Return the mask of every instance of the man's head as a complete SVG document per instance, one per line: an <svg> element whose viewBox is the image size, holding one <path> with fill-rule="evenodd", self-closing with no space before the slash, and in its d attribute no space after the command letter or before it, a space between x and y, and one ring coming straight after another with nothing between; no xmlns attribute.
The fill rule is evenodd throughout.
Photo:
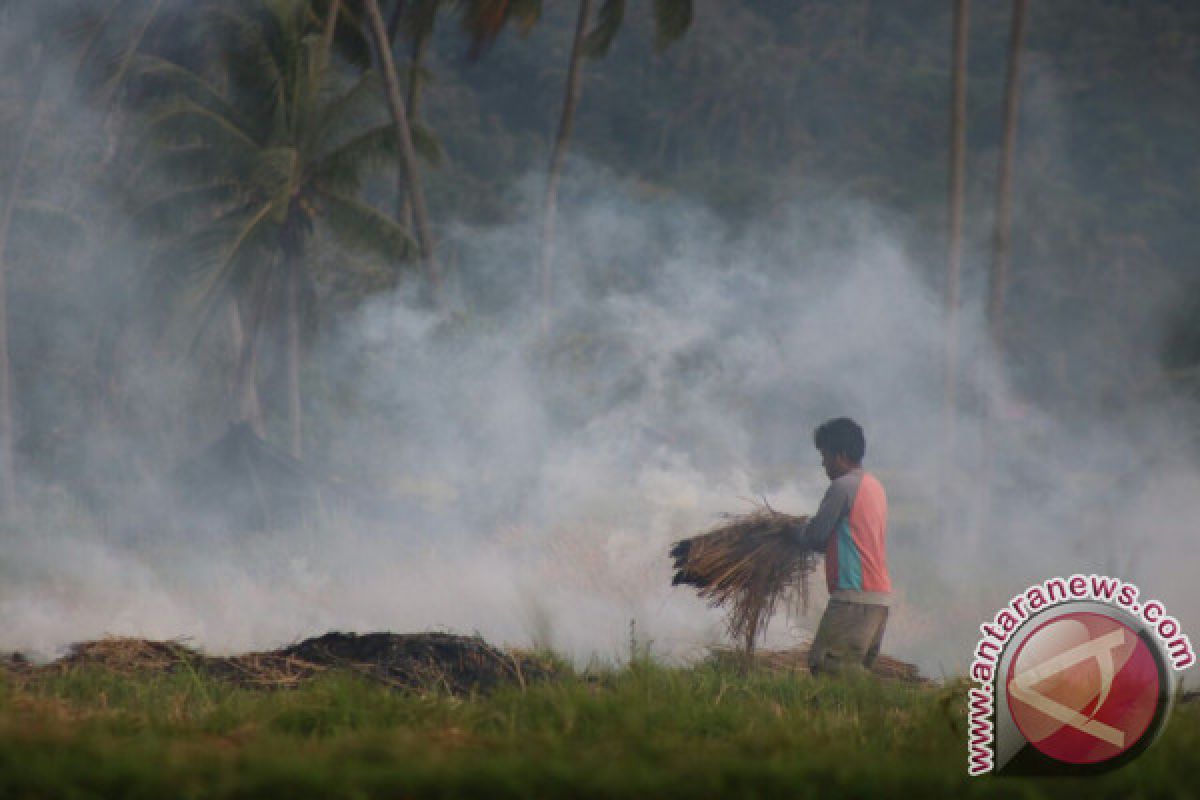
<svg viewBox="0 0 1200 800"><path fill-rule="evenodd" d="M865 454L865 438L861 427L851 419L843 417L829 420L817 427L814 432L814 444L822 455L822 464L830 481L840 477L860 465Z"/></svg>

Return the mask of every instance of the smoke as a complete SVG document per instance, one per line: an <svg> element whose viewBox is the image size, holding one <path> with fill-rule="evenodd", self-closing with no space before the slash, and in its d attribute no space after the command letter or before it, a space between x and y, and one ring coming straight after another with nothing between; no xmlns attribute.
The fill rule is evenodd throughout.
<svg viewBox="0 0 1200 800"><path fill-rule="evenodd" d="M111 493L101 511L66 497L47 476L26 519L9 526L0 563L0 648L54 654L69 642L111 634L188 639L214 652L267 648L330 630L473 630L498 643L552 646L581 662L627 657L631 633L656 656L687 661L722 639L721 616L687 590L669 587L668 545L761 498L792 513L812 512L827 485L811 442L812 427L831 416L852 415L868 433L867 467L881 477L892 503L888 549L897 596L884 647L937 675L964 667L980 624L1022 587L1056 573L1101 571L1137 582L1184 622L1200 619L1200 598L1193 585L1200 472L1177 432L1193 412L1161 389L1124 397L1129 414L1071 413L1011 373L989 344L981 315L977 262L960 322L959 411L949 422L944 414L944 309L925 230L812 181L763 221L733 228L692 199L654 195L582 161L572 164L560 216L552 313L545 327L536 304L538 228L526 224L451 228L448 308L434 314L414 302L406 287L370 300L324 329L305 372L308 460L354 489L357 501L298 526L261 532L213 531L170 504L152 477L220 431L219 357L187 366L161 348L115 347L116 374L141 422L121 431L97 428L77 443L88 469L101 475L108 465L143 464L135 495ZM1077 348L1119 339L1120 320L1090 337L1048 316L1035 332L1017 336L1024 364L1050 345ZM808 617L774 622L765 645L786 646L808 635L823 604L819 591ZM120 287L92 294L89 320L127 306ZM203 389L208 416L181 426L180 398ZM536 175L515 191L514 207L538 208ZM1060 129L1050 88L1029 107ZM1139 336L1133 353L1149 374L1151 336ZM1134 319L1153 321L1158 291L1143 298ZM978 489L990 473L996 487L983 507ZM955 434L948 462L941 453L948 423Z"/></svg>
<svg viewBox="0 0 1200 800"><path fill-rule="evenodd" d="M59 503L8 541L0 611L8 622L0 646L51 654L70 641L110 634L191 639L214 652L270 647L330 629L476 631L500 643L550 645L579 660L624 658L632 620L638 642L663 658L689 659L721 639L721 617L686 590L669 588L667 546L760 498L796 514L813 510L825 487L810 429L831 415L853 415L868 431L868 464L891 494L890 554L897 597L886 648L934 672L957 669L967 659L974 627L1016 590L1053 572L1102 570L1140 581L1184 621L1200 612L1182 569L1192 537L1184 514L1200 482L1155 423L1128 430L1097 429L1085 441L1010 392L971 314L962 323L964 400L952 473L942 471L944 319L939 295L924 281L895 230L864 206L823 210L819 228L806 224L814 209L799 205L778 222L732 235L717 219L683 201L648 200L610 179L587 173L578 182L593 188L563 211L552 318L545 331L525 289L496 292L493 284L534 285L536 238L529 229L462 231L458 291L448 313L423 311L401 292L369 302L328 332L315 352L310 457L371 498L371 514L333 510L307 526L256 533L212 532L181 518L162 531L120 534L122 522L101 524L82 508ZM999 415L991 456L998 481L985 538L969 513L958 527L945 524L945 507L972 494L980 478L980 414L989 407ZM766 644L782 646L807 636L821 603L806 618L773 624Z"/></svg>

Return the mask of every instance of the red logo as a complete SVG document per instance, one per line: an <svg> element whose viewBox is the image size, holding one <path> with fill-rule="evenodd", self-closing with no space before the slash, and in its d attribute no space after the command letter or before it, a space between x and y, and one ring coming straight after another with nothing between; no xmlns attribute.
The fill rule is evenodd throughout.
<svg viewBox="0 0 1200 800"><path fill-rule="evenodd" d="M1061 615L1043 624L1024 640L1010 665L1005 686L1013 719L1026 740L1048 757L1071 764L1094 764L1115 758L1139 743L1154 718L1161 690L1158 665L1149 647L1130 627L1107 615L1091 612L1076 612Z"/></svg>

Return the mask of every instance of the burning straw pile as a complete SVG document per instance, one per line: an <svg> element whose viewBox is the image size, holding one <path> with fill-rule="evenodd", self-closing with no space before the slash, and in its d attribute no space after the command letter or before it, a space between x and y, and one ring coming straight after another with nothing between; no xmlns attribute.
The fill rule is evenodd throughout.
<svg viewBox="0 0 1200 800"><path fill-rule="evenodd" d="M807 523L808 517L783 514L764 504L748 514L725 516L725 523L705 533L675 543L670 550L676 571L671 585L687 584L698 588L700 596L707 599L713 607L726 607L729 612L727 624L730 635L737 641L744 642L747 653L753 652L755 639L764 631L781 598L794 591L806 611L808 600L808 578L817 565L817 553L802 549L788 533Z"/></svg>

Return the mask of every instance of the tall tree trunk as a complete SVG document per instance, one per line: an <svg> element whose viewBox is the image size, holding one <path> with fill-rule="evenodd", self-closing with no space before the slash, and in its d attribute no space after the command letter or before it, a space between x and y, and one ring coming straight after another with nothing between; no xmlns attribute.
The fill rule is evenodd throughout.
<svg viewBox="0 0 1200 800"><path fill-rule="evenodd" d="M341 0L331 0L330 8L326 18L322 34L322 69L327 68L331 60L333 40L335 35L338 18L340 12Z"/></svg>
<svg viewBox="0 0 1200 800"><path fill-rule="evenodd" d="M954 0L952 81L948 209L948 248L945 296L946 343L944 378L944 393L948 451L952 448L953 426L957 403L958 318L959 306L965 183L967 50L969 11L969 0Z"/></svg>
<svg viewBox="0 0 1200 800"><path fill-rule="evenodd" d="M289 450L292 456L298 459L302 457L302 430L300 376L301 347L299 297L300 281L298 260L294 253L285 257L286 303L286 344L285 369L286 375L289 433Z"/></svg>
<svg viewBox="0 0 1200 800"><path fill-rule="evenodd" d="M990 337L998 358L1004 358L1004 304L1008 281L1012 206L1013 169L1018 112L1020 67L1028 0L1014 0L1009 45L1004 111L1002 149L998 174L997 205L994 224L992 261L989 276L987 318ZM981 440L983 461L979 483L981 494L979 517L982 535L986 537L991 518L997 432L995 406L990 402L985 410Z"/></svg>
<svg viewBox="0 0 1200 800"><path fill-rule="evenodd" d="M257 388L258 321L242 313L237 300L231 298L229 305L229 322L231 337L237 360L231 390L231 416L235 422L247 422L258 436L265 437L265 427L261 404Z"/></svg>
<svg viewBox="0 0 1200 800"><path fill-rule="evenodd" d="M409 121L414 124L419 123L422 83L420 75L428 43L428 32L419 32L412 44L406 103ZM411 231L413 227L413 205L402 175L399 188L400 210L398 221Z"/></svg>
<svg viewBox="0 0 1200 800"><path fill-rule="evenodd" d="M16 500L16 483L14 449L15 438L11 364L8 331L7 261L6 254L9 232L36 124L45 76L42 66L42 47L34 44L35 51L29 76L28 108L24 129L21 134L0 213L0 501L6 514L14 508Z"/></svg>
<svg viewBox="0 0 1200 800"><path fill-rule="evenodd" d="M1011 235L1013 170L1018 121L1020 69L1027 12L1028 0L1014 0L1010 36L1005 95L1002 149L998 175L997 206L994 223L992 265L989 276L988 322L993 344L999 351L1003 351L1004 307L1008 281Z"/></svg>
<svg viewBox="0 0 1200 800"><path fill-rule="evenodd" d="M282 271L284 298L284 357L286 401L289 432L289 453L297 459L302 458L302 423L301 386L300 375L302 354L300 304L301 267L302 263L301 248L295 231L284 230L282 242Z"/></svg>
<svg viewBox="0 0 1200 800"><path fill-rule="evenodd" d="M412 202L414 225L420 257L425 266L429 291L433 302L438 302L440 295L440 279L434 255L434 248L425 199L412 140L406 109L404 104L386 27L379 9L378 0L365 0L368 23L383 74L386 98L396 131L400 152L401 167L406 179L408 195Z"/></svg>
<svg viewBox="0 0 1200 800"><path fill-rule="evenodd" d="M544 200L540 284L542 308L542 331L548 330L552 303L552 277L558 189L573 126L575 113L580 93L582 73L583 42L590 13L591 0L580 0L578 14L570 56L562 110L556 138L551 157Z"/></svg>

